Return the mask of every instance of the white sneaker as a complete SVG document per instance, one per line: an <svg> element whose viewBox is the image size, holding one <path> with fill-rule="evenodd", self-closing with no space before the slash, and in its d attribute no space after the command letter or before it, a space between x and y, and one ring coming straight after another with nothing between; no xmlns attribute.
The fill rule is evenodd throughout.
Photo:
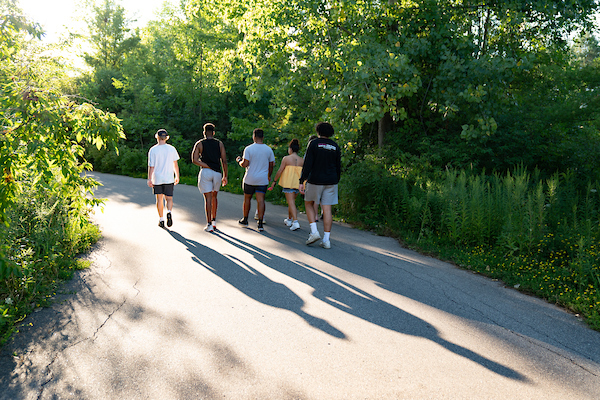
<svg viewBox="0 0 600 400"><path fill-rule="evenodd" d="M288 227L292 226L292 222L294 222L290 219L287 218L285 219L284 220L285 225L289 226Z"/></svg>
<svg viewBox="0 0 600 400"><path fill-rule="evenodd" d="M317 233L311 233L306 241L306 244L309 245L321 239L319 232L315 232Z"/></svg>
<svg viewBox="0 0 600 400"><path fill-rule="evenodd" d="M204 230L207 232L213 232L214 229L213 228L212 224L210 224L206 226Z"/></svg>
<svg viewBox="0 0 600 400"><path fill-rule="evenodd" d="M319 243L320 247L324 248L325 249L329 249L331 248L331 244L330 241L323 241Z"/></svg>
<svg viewBox="0 0 600 400"><path fill-rule="evenodd" d="M258 214L258 210L255 211L254 219L257 220L259 219Z"/></svg>
<svg viewBox="0 0 600 400"><path fill-rule="evenodd" d="M292 231L296 231L294 230L300 229L300 223L299 225L298 221L295 221L291 224L290 229Z"/></svg>

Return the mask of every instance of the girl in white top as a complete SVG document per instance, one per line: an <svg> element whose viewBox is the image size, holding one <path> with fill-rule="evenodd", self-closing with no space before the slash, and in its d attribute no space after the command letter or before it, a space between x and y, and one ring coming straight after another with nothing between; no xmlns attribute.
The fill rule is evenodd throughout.
<svg viewBox="0 0 600 400"><path fill-rule="evenodd" d="M297 219L297 210L295 202L298 193L299 181L304 159L297 154L300 148L298 139L294 139L290 141L288 148L288 156L283 157L279 170L278 170L272 183L268 190L272 190L275 184L278 180L287 201L288 207L288 218L284 219L284 223L293 231L301 228Z"/></svg>

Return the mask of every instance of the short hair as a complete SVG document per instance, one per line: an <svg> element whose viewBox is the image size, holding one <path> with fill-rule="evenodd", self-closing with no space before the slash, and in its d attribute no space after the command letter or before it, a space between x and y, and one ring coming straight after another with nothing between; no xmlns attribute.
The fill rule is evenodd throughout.
<svg viewBox="0 0 600 400"><path fill-rule="evenodd" d="M210 123L206 123L203 127L204 132L213 132L214 134L215 128L214 124Z"/></svg>
<svg viewBox="0 0 600 400"><path fill-rule="evenodd" d="M255 130L254 128L253 135L254 135L258 138L264 138L264 131L262 129L258 128L256 128Z"/></svg>
<svg viewBox="0 0 600 400"><path fill-rule="evenodd" d="M326 122L321 122L317 124L315 129L320 136L326 137L328 138L334 135L334 129L332 125L330 123Z"/></svg>
<svg viewBox="0 0 600 400"><path fill-rule="evenodd" d="M289 143L289 148L291 148L293 152L298 152L300 148L300 145L298 139L292 139Z"/></svg>

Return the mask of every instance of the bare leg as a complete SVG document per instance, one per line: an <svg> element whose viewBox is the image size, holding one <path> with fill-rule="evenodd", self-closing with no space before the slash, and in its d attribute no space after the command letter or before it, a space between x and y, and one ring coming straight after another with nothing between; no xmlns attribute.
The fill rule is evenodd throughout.
<svg viewBox="0 0 600 400"><path fill-rule="evenodd" d="M250 211L252 195L248 194L244 194L243 213L243 217L246 218L248 217Z"/></svg>
<svg viewBox="0 0 600 400"><path fill-rule="evenodd" d="M205 201L205 212L207 224L210 224L212 220L212 214L213 206L212 201L213 199L211 191L206 193L203 193Z"/></svg>
<svg viewBox="0 0 600 400"><path fill-rule="evenodd" d="M286 201L287 199L288 209L288 215L291 220L292 218L292 222L297 220L297 210L295 202L296 197L296 193L285 193Z"/></svg>
<svg viewBox="0 0 600 400"><path fill-rule="evenodd" d="M257 207L258 211L258 216L259 220L263 220L264 216L265 208L265 193L256 192Z"/></svg>
<svg viewBox="0 0 600 400"><path fill-rule="evenodd" d="M321 205L321 208L323 212L323 220L324 232L331 232L332 224L332 206L330 205Z"/></svg>
<svg viewBox="0 0 600 400"><path fill-rule="evenodd" d="M173 196L165 196L166 198L166 202L167 210L172 210L173 206Z"/></svg>
<svg viewBox="0 0 600 400"><path fill-rule="evenodd" d="M316 221L316 214L314 205L317 204L313 201L305 201L305 206L307 217L309 223L312 223Z"/></svg>
<svg viewBox="0 0 600 400"><path fill-rule="evenodd" d="M164 194L157 194L156 197L156 205L158 213L160 218L163 218L164 202Z"/></svg>
<svg viewBox="0 0 600 400"><path fill-rule="evenodd" d="M216 219L218 204L217 196L218 192L217 191L213 191L212 194L212 220L214 220Z"/></svg>

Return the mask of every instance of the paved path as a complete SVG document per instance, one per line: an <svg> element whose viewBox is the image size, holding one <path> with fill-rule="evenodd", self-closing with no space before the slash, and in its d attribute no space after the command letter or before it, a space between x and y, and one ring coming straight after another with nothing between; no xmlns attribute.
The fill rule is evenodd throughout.
<svg viewBox="0 0 600 400"><path fill-rule="evenodd" d="M243 199L238 195L219 193L219 234L204 233L203 200L195 187L179 185L175 194L174 225L170 231L158 229L153 195L143 179L94 174L103 185L96 194L109 199L103 211L95 216L105 236L90 256L94 265L72 280L53 307L34 313L0 355L0 399L434 399L600 399L600 334L586 328L573 316L549 304L508 289L495 282L400 247L396 241L335 223L331 251L304 245L309 230L303 219L302 229L291 233L282 223L287 208L268 204L266 232L258 233L252 223L248 229L237 225Z"/></svg>

